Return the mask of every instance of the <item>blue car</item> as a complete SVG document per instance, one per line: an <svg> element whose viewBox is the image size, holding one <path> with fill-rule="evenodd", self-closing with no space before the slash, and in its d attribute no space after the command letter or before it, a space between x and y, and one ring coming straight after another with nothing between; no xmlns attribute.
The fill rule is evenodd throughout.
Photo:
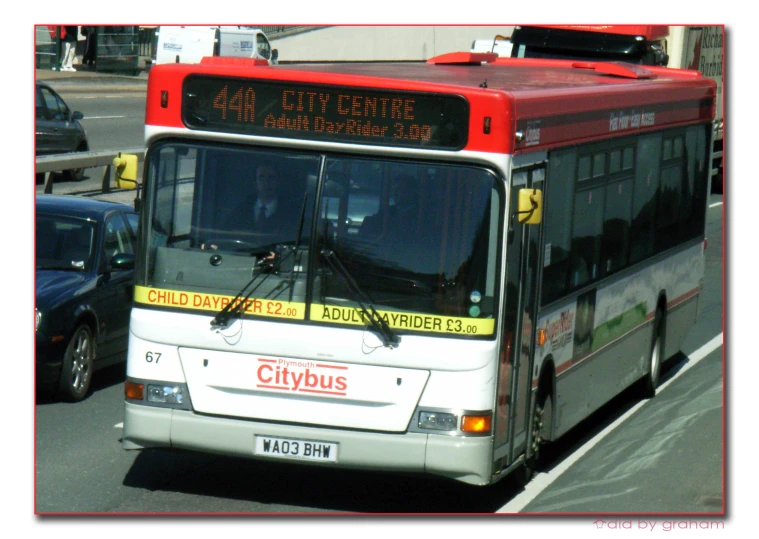
<svg viewBox="0 0 759 539"><path fill-rule="evenodd" d="M138 216L130 206L75 196L37 195L36 200L36 283L35 326L36 340L36 379L38 389L53 392L62 400L79 401L87 395L95 370L125 360L130 312L133 295L133 276Z"/></svg>

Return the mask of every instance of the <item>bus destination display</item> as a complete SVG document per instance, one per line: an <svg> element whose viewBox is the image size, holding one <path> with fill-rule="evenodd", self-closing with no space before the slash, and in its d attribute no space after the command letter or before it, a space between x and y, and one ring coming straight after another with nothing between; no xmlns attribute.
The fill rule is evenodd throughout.
<svg viewBox="0 0 759 539"><path fill-rule="evenodd" d="M468 132L469 104L462 96L376 90L360 88L341 88L259 80L194 76L184 81L182 108L183 121L189 128L221 132L266 136L318 139L327 141L457 150L466 146Z"/></svg>

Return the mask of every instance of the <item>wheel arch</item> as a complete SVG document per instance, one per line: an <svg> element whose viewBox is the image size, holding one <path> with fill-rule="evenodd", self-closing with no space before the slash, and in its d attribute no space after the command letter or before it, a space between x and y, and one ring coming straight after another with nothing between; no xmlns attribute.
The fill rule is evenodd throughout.
<svg viewBox="0 0 759 539"><path fill-rule="evenodd" d="M538 379L538 384L535 393L535 401L543 395L550 395L552 399L553 404L551 412L550 423L549 434L545 439L553 441L555 428L555 416L557 408L556 403L556 369L553 356L549 354L543 361L540 368L540 373Z"/></svg>
<svg viewBox="0 0 759 539"><path fill-rule="evenodd" d="M81 323L87 324L93 336L93 340L96 346L100 339L99 323L97 315L92 308L87 305L81 305L73 312L75 323L73 324L69 338L69 340Z"/></svg>

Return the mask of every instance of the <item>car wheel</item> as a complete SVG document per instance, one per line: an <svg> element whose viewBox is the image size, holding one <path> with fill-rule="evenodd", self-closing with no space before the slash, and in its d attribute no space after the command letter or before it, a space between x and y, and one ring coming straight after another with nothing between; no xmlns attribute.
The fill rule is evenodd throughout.
<svg viewBox="0 0 759 539"><path fill-rule="evenodd" d="M85 168L80 168L68 170L63 172L63 175L66 180L73 181L81 181L84 177ZM84 152L88 151L87 145L82 145L75 151L80 152Z"/></svg>
<svg viewBox="0 0 759 539"><path fill-rule="evenodd" d="M58 393L61 398L73 402L80 401L86 396L92 379L93 367L95 356L95 344L93 335L88 325L82 324L77 327L71 338L65 352Z"/></svg>
<svg viewBox="0 0 759 539"><path fill-rule="evenodd" d="M70 181L81 181L84 177L84 168L80 168L78 169L66 170L63 174L66 179Z"/></svg>

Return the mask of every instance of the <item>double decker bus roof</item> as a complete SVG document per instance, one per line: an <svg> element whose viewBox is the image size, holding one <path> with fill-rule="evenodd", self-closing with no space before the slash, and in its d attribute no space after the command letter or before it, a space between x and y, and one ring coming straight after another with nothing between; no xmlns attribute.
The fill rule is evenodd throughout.
<svg viewBox="0 0 759 539"><path fill-rule="evenodd" d="M695 71L681 70L617 63L501 58L488 54L455 53L431 59L426 63L363 63L260 66L240 59L208 58L200 64L168 64L156 66L150 71L146 125L185 128L181 112L182 85L187 76L196 75L221 78L274 81L285 84L411 92L426 94L462 96L469 102L469 135L464 150L512 153L552 147L696 122L708 122L713 119L716 84ZM161 92L168 92L168 106L160 107Z"/></svg>

